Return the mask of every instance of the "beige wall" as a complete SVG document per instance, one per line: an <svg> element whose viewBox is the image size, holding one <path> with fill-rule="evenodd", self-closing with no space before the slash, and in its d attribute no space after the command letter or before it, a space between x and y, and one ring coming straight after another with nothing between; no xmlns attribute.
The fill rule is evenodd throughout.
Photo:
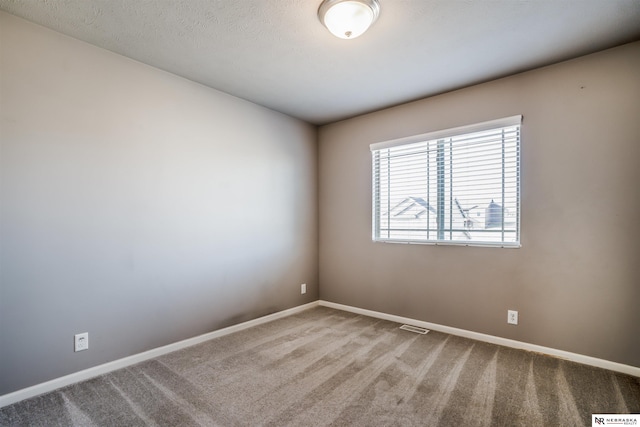
<svg viewBox="0 0 640 427"><path fill-rule="evenodd" d="M326 300L569 351L640 367L640 114L640 42L559 64L325 126L319 130L320 297ZM512 249L372 243L371 238L371 143L519 114L524 116L522 131L522 249ZM519 310L520 324L514 327L506 323L507 309Z"/></svg>
<svg viewBox="0 0 640 427"><path fill-rule="evenodd" d="M317 299L317 155L316 130L313 126L62 35L0 12L0 395L64 375ZM73 353L73 334L89 331L89 351ZM300 283L307 283L308 294L300 295Z"/></svg>

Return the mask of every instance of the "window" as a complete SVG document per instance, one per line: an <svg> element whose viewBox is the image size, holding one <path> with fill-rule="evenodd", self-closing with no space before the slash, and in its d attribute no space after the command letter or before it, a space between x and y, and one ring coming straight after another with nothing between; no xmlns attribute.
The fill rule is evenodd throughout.
<svg viewBox="0 0 640 427"><path fill-rule="evenodd" d="M371 144L373 168L373 241L416 243L454 244L488 246L520 247L520 127L522 115L396 140Z"/></svg>

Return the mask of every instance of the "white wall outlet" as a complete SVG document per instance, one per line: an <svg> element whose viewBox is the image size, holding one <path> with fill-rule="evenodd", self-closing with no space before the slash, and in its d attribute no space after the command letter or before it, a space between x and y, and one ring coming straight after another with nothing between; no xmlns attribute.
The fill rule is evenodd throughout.
<svg viewBox="0 0 640 427"><path fill-rule="evenodd" d="M306 294L306 284L301 284L301 294Z"/></svg>
<svg viewBox="0 0 640 427"><path fill-rule="evenodd" d="M508 310L508 318L507 320L508 324L518 325L518 311L512 310Z"/></svg>
<svg viewBox="0 0 640 427"><path fill-rule="evenodd" d="M88 336L88 332L84 332L86 333L76 334L74 337L74 351L77 352L85 350L88 350L89 346Z"/></svg>

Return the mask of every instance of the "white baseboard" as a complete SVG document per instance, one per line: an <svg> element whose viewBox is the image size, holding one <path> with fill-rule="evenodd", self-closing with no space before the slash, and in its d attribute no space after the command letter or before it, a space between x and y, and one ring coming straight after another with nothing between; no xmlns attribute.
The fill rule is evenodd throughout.
<svg viewBox="0 0 640 427"><path fill-rule="evenodd" d="M636 367L570 352L509 339L451 327L436 324L409 318L379 312L331 302L320 300L318 305L359 314L403 324L405 323L440 332L508 347L541 353L567 360L587 365L622 373L640 378L640 367Z"/></svg>
<svg viewBox="0 0 640 427"><path fill-rule="evenodd" d="M74 373L4 395L0 396L0 408L33 397L82 381L142 362L159 356L268 322L295 314L317 306L323 306L349 312L399 323L405 323L436 331L513 348L541 353L567 360L634 376L640 378L640 367L636 367L565 351L485 334L441 325L409 318L360 308L326 301L319 300L225 328L117 360Z"/></svg>
<svg viewBox="0 0 640 427"><path fill-rule="evenodd" d="M319 300L310 303L295 307L255 319L171 344L110 362L77 372L7 394L0 396L0 408L33 397L55 390L62 387L92 378L154 358L175 351L252 327L295 314L319 305Z"/></svg>

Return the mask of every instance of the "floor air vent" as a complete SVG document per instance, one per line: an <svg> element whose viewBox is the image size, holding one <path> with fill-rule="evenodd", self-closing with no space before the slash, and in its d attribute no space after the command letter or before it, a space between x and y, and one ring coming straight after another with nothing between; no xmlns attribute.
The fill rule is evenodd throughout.
<svg viewBox="0 0 640 427"><path fill-rule="evenodd" d="M406 324L403 325L399 328L405 330L412 332L421 334L425 334L429 332L427 329L419 327Z"/></svg>

